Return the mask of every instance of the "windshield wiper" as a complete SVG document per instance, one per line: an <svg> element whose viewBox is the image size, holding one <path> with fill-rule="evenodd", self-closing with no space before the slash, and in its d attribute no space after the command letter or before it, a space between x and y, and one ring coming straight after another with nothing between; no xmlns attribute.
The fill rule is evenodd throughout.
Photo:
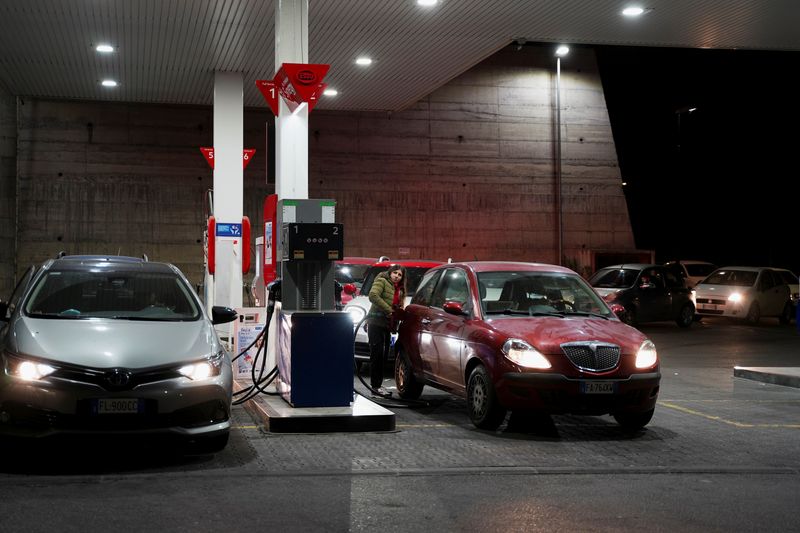
<svg viewBox="0 0 800 533"><path fill-rule="evenodd" d="M532 312L520 310L515 310L508 308L502 310L498 310L486 311L486 314L502 314L520 316L552 316L562 318L564 318L564 314L556 312Z"/></svg>
<svg viewBox="0 0 800 533"><path fill-rule="evenodd" d="M601 318L605 320L609 320L609 317L598 313L582 311L573 311L569 312L566 312L567 315L571 315L588 316L594 317Z"/></svg>

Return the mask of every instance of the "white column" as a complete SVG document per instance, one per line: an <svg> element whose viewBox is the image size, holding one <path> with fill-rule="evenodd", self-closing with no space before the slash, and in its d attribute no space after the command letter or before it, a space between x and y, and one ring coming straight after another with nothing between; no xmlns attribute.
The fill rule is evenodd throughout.
<svg viewBox="0 0 800 533"><path fill-rule="evenodd" d="M243 78L241 73L216 72L214 80L214 118L213 126L214 156L215 164L213 178L214 204L214 214L217 224L224 223L241 224L243 215ZM242 307L242 238L218 237L214 236L216 244L214 295L214 305L233 307Z"/></svg>
<svg viewBox="0 0 800 533"><path fill-rule="evenodd" d="M279 98L279 115L276 119L276 192L279 199L308 199L308 107L305 103L292 114L281 98ZM275 66L276 72L283 63L308 63L308 0L277 0L275 22L276 47Z"/></svg>

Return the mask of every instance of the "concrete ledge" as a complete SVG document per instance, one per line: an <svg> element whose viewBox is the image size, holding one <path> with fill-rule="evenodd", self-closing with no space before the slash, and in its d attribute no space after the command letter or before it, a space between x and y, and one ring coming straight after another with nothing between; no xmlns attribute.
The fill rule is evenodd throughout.
<svg viewBox="0 0 800 533"><path fill-rule="evenodd" d="M800 367L734 367L734 377L738 377L778 385L800 388Z"/></svg>
<svg viewBox="0 0 800 533"><path fill-rule="evenodd" d="M260 394L242 405L255 421L264 425L266 431L277 433L318 433L341 432L374 432L395 430L395 414L387 409L357 394L349 407L294 408L279 396ZM242 390L245 386L234 381L234 391Z"/></svg>

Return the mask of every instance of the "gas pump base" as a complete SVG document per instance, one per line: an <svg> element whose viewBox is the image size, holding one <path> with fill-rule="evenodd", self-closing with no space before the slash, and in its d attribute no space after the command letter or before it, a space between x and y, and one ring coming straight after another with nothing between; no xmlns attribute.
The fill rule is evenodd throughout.
<svg viewBox="0 0 800 533"><path fill-rule="evenodd" d="M347 432L386 432L395 430L395 414L387 409L357 394L349 407L331 407L297 408L291 406L280 397L261 394L242 404L256 423L262 423L266 431L273 433L324 433ZM235 382L234 388L244 388L241 384Z"/></svg>

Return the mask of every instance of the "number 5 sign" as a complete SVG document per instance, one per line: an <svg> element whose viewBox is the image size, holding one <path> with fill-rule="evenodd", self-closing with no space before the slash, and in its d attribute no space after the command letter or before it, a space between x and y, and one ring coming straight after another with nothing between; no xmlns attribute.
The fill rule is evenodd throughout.
<svg viewBox="0 0 800 533"><path fill-rule="evenodd" d="M200 147L200 150L203 155L212 169L214 168L214 147ZM257 149L243 149L243 169L247 169L246 168L252 159Z"/></svg>

